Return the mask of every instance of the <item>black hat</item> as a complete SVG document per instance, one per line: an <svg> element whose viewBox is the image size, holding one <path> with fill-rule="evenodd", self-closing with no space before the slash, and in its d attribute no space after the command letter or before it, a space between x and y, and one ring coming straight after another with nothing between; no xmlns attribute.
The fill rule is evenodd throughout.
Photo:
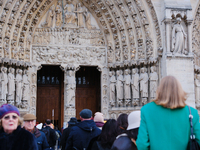
<svg viewBox="0 0 200 150"><path fill-rule="evenodd" d="M93 117L92 116L92 111L89 109L84 109L80 112L80 116L85 119Z"/></svg>
<svg viewBox="0 0 200 150"><path fill-rule="evenodd" d="M76 118L75 117L71 117L69 122L67 123L70 125L74 125L78 123Z"/></svg>

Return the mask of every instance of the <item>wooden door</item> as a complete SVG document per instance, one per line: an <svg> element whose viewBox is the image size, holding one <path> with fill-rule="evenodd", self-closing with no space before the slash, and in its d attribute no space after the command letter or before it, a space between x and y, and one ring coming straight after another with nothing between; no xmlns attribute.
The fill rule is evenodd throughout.
<svg viewBox="0 0 200 150"><path fill-rule="evenodd" d="M84 66L83 68L82 66L76 74L76 115L77 119L81 119L80 118L79 114L82 109L87 109L85 108L92 110L93 114L98 111L101 111L100 90L100 72L95 68L97 67L86 67Z"/></svg>
<svg viewBox="0 0 200 150"><path fill-rule="evenodd" d="M54 124L54 126L58 126L60 129L62 125L62 113L61 104L63 97L61 94L62 87L62 82L63 74L59 67L60 66L43 66L41 70L39 71L38 72L38 77L37 75L38 81L37 79L38 84L37 85L37 115L37 122L42 123L40 122L44 123L46 119L51 119Z"/></svg>

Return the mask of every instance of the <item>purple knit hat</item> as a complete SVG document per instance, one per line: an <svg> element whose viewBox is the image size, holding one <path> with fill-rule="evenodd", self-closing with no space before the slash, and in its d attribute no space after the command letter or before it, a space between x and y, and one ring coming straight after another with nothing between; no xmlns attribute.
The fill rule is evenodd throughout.
<svg viewBox="0 0 200 150"><path fill-rule="evenodd" d="M18 108L10 104L3 104L0 108L0 119L2 119L6 114L11 113L16 113L19 117L20 114L18 109L16 109Z"/></svg>

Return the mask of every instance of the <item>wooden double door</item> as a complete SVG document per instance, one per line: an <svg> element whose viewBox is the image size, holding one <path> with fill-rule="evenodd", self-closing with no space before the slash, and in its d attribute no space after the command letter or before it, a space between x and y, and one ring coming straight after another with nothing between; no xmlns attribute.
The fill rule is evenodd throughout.
<svg viewBox="0 0 200 150"><path fill-rule="evenodd" d="M60 128L63 126L64 116L64 74L59 67L60 66L43 66L41 70L38 71L37 78L37 109L36 107L37 113L36 112L37 118L37 122L42 123L40 122L44 123L46 119L52 119L54 124L54 126L58 126ZM95 68L97 67L85 67L85 66L78 69L80 70L76 72L76 91L75 95L76 95L75 99L76 103L76 116L78 120L79 118L79 114L81 110L86 108L91 109L93 113L94 113L101 110L100 91L100 72Z"/></svg>

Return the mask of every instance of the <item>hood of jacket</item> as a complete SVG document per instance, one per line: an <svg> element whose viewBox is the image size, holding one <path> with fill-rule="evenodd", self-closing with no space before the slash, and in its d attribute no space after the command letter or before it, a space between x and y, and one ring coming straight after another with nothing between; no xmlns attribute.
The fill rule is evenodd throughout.
<svg viewBox="0 0 200 150"><path fill-rule="evenodd" d="M86 131L89 131L90 132L97 128L95 122L92 120L84 120L86 121L82 121L76 125L78 126L78 127Z"/></svg>

